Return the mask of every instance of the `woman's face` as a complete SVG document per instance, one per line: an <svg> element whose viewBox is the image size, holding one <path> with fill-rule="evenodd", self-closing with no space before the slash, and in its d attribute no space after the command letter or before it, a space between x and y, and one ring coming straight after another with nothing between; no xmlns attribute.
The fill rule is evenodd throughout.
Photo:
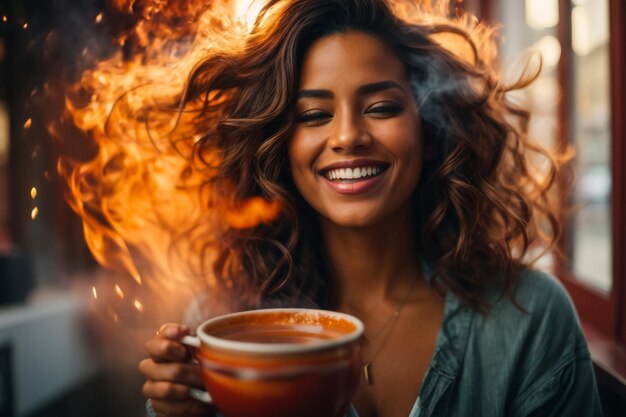
<svg viewBox="0 0 626 417"><path fill-rule="evenodd" d="M370 35L358 32L330 35L313 43L303 62L299 91L295 107L295 129L289 144L289 159L292 176L296 186L307 202L322 216L337 225L345 227L363 227L375 224L409 207L411 195L418 183L422 166L422 144L418 111L404 66L385 43Z"/></svg>

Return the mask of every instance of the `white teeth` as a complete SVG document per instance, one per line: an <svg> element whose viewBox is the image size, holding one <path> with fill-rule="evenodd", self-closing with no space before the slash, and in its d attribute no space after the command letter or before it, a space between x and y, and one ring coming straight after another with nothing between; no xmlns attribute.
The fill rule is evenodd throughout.
<svg viewBox="0 0 626 417"><path fill-rule="evenodd" d="M374 176L381 172L382 168L379 166L372 166L368 167L360 167L354 168L336 169L330 170L326 172L326 177L331 180L359 179L365 177Z"/></svg>

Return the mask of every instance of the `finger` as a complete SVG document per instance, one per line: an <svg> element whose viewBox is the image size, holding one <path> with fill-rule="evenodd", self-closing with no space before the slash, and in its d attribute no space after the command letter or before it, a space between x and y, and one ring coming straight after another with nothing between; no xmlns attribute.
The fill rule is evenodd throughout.
<svg viewBox="0 0 626 417"><path fill-rule="evenodd" d="M139 363L138 369L147 379L155 381L165 381L192 386L193 387L202 388L203 384L201 376L201 369L199 365L191 363L157 363L151 359L145 359Z"/></svg>
<svg viewBox="0 0 626 417"><path fill-rule="evenodd" d="M205 417L214 409L210 405L194 400L183 401L179 402L163 401L164 400L151 399L153 409L159 414L171 416L192 416Z"/></svg>
<svg viewBox="0 0 626 417"><path fill-rule="evenodd" d="M158 399L158 400L177 401L188 400L192 399L190 392L192 387L186 385L162 381L157 381L147 380L143 386L143 392L144 396L153 400Z"/></svg>
<svg viewBox="0 0 626 417"><path fill-rule="evenodd" d="M148 340L145 345L146 351L151 358L158 362L181 362L187 360L189 356L189 351L184 345L176 341L165 339L157 336Z"/></svg>
<svg viewBox="0 0 626 417"><path fill-rule="evenodd" d="M177 340L190 333L190 329L187 326L175 323L168 323L161 326L161 328L157 331L157 335L160 337L172 340Z"/></svg>

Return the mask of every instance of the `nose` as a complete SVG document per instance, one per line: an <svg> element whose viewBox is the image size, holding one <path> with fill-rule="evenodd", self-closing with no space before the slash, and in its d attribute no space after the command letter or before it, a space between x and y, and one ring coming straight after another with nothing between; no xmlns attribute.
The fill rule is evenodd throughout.
<svg viewBox="0 0 626 417"><path fill-rule="evenodd" d="M372 138L357 113L350 111L341 111L336 114L335 119L334 128L329 139L328 146L336 152L345 153L349 153L361 148L366 148L372 144Z"/></svg>

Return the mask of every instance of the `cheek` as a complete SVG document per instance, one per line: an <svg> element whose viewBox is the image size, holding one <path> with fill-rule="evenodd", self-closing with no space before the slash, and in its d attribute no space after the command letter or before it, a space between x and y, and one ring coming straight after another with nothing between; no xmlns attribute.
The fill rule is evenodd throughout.
<svg viewBox="0 0 626 417"><path fill-rule="evenodd" d="M302 194L302 186L307 180L308 176L311 176L313 172L312 166L313 166L316 154L314 147L311 146L311 142L306 140L308 139L299 135L294 135L289 143L288 150L289 167L291 172L292 178L296 186Z"/></svg>
<svg viewBox="0 0 626 417"><path fill-rule="evenodd" d="M410 121L394 126L385 132L386 140L385 146L390 153L395 156L399 163L404 166L416 167L421 167L423 155L423 145L419 125L414 121Z"/></svg>
<svg viewBox="0 0 626 417"><path fill-rule="evenodd" d="M419 182L421 176L423 163L423 142L419 125L414 120L412 124L405 124L403 128L394 132L393 141L389 142L390 150L397 159L401 175L405 178L397 184L407 191L412 192Z"/></svg>
<svg viewBox="0 0 626 417"><path fill-rule="evenodd" d="M288 151L289 167L293 176L296 177L302 168L303 160L302 148L299 143L300 142L297 137L291 140L289 144Z"/></svg>

